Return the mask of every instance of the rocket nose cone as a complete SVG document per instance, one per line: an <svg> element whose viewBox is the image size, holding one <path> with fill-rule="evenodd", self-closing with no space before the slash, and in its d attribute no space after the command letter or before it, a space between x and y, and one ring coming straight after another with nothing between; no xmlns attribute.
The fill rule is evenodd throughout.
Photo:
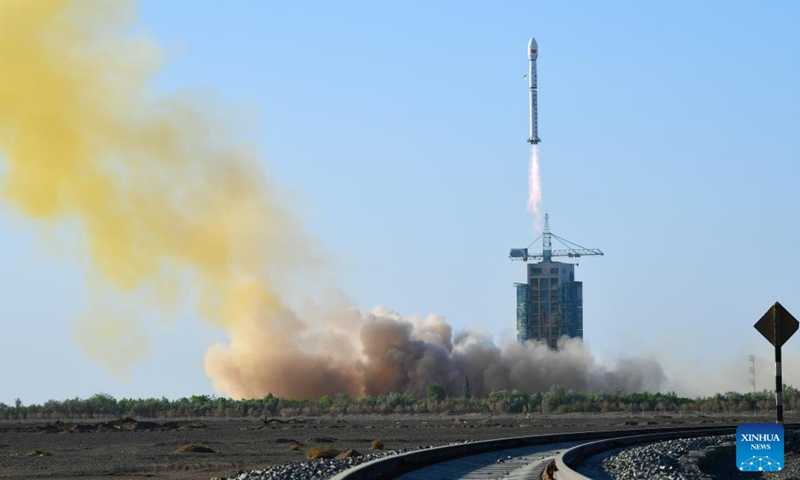
<svg viewBox="0 0 800 480"><path fill-rule="evenodd" d="M538 56L538 45L534 38L529 39L528 48L528 54L529 60L536 60Z"/></svg>

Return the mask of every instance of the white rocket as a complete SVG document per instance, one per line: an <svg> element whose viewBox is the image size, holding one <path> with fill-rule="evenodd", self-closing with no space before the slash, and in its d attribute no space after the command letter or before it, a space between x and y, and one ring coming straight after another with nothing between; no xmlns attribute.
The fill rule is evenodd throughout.
<svg viewBox="0 0 800 480"><path fill-rule="evenodd" d="M536 63L538 55L538 46L534 38L531 38L528 43L529 73L528 72L530 104L530 134L528 142L534 145L540 143L540 139L538 136L537 89L537 70Z"/></svg>

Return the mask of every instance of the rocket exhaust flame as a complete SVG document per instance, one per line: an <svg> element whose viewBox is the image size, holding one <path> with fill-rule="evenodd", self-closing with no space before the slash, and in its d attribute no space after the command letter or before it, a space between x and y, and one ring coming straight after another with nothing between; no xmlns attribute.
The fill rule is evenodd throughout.
<svg viewBox="0 0 800 480"><path fill-rule="evenodd" d="M355 395L400 392L422 394L429 383L442 383L451 394L459 392L466 374L476 396L507 387L536 392L557 383L565 387L634 390L657 388L664 375L656 362L621 360L613 370L597 365L579 340L566 340L558 352L539 344L498 346L478 332L455 333L441 316L405 319L385 308L364 314L350 307L351 302L337 298L308 306L301 315L284 303L289 276L319 268L319 259L307 257L314 249L249 150L233 143L231 134L208 105L185 94L155 99L147 86L161 59L157 46L130 32L135 3L51 0L6 0L0 13L0 155L4 161L2 198L26 217L48 225L66 221L79 228L89 263L91 298L105 298L111 290L123 304L90 303L88 313L76 315L74 336L85 352L120 375L147 353L148 336L141 314L143 297L154 311L168 313L191 298L196 316L224 327L230 343L210 346L203 363L216 392L234 397L259 397L271 392L281 396L310 398L343 392ZM537 212L540 195L535 147L532 156L530 206Z"/></svg>
<svg viewBox="0 0 800 480"><path fill-rule="evenodd" d="M532 145L529 172L529 183L528 210L536 216L536 225L539 231L541 228L540 207L542 196L541 183L538 158L538 149L536 145Z"/></svg>

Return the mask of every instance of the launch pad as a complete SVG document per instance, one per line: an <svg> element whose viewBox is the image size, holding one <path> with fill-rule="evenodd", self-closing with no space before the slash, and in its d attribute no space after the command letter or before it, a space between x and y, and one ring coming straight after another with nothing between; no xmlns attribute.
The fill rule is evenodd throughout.
<svg viewBox="0 0 800 480"><path fill-rule="evenodd" d="M531 254L528 248L512 248L509 253L509 259L527 263L527 283L515 283L517 302L517 339L521 343L531 340L544 341L552 349L556 349L559 339L565 335L572 338L583 338L583 305L582 282L575 280L575 268L576 264L554 261L552 257L564 257L578 259L584 256L604 255L601 250L582 247L552 233L549 227L549 217L546 213L544 230L541 236L534 240L532 244L542 238L542 253ZM554 239L562 244L564 248L553 250L552 245Z"/></svg>

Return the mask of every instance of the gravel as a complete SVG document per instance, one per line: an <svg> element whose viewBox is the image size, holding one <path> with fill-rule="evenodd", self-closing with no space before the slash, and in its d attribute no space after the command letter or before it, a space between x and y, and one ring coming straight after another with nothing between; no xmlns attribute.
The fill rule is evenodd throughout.
<svg viewBox="0 0 800 480"><path fill-rule="evenodd" d="M321 459L293 464L280 465L265 469L258 469L238 472L234 475L218 478L212 478L212 480L318 480L327 479L345 470L366 462L385 457L409 452L426 448L432 448L432 446L393 450L342 459Z"/></svg>
<svg viewBox="0 0 800 480"><path fill-rule="evenodd" d="M784 468L781 472L741 472L736 468L735 457L735 435L722 435L664 441L630 448L613 450L601 463L607 478L618 480L648 479L657 480L688 480L693 479L702 480L722 478L768 478L772 480L795 480L800 478L800 440L800 431L786 430Z"/></svg>
<svg viewBox="0 0 800 480"><path fill-rule="evenodd" d="M714 436L670 440L624 449L610 456L603 461L603 467L608 475L617 480L648 479L646 480L711 479L716 478L703 471L702 467L706 452L709 448L735 442L734 435L720 435Z"/></svg>

